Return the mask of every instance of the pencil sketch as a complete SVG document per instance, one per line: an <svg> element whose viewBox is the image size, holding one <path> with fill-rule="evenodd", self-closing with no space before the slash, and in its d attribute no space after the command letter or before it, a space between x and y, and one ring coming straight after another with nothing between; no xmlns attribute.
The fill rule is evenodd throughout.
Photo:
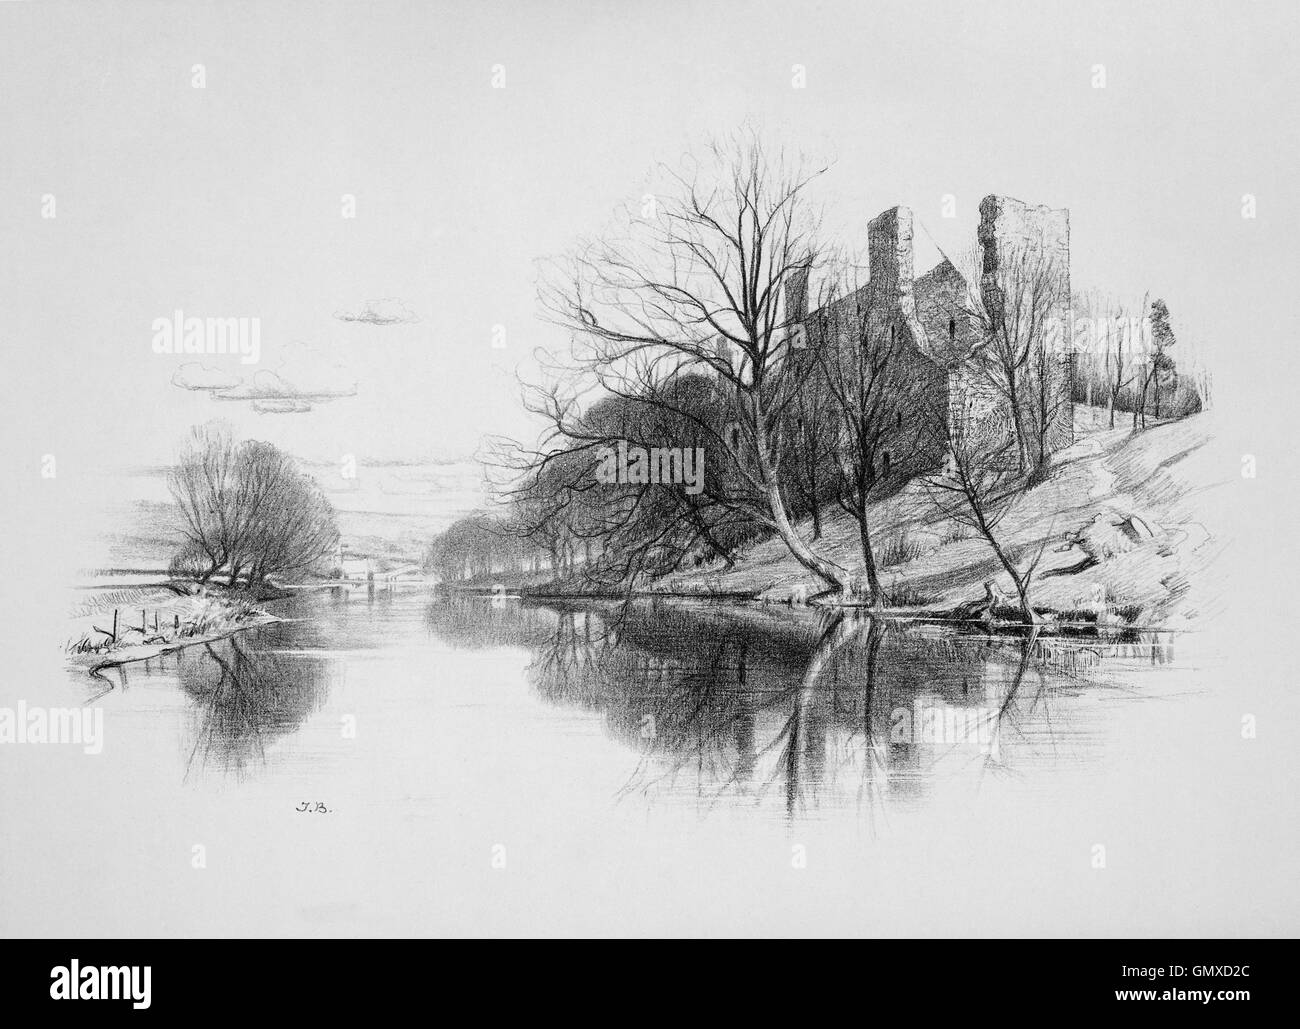
<svg viewBox="0 0 1300 1029"><path fill-rule="evenodd" d="M194 427L166 476L172 544L165 581L87 603L69 656L106 690L127 686L133 663L169 668L195 706L186 776L210 763L251 775L276 737L305 723L323 687L311 663L283 659L307 646L293 624L363 593L366 605L423 598L434 632L473 645L516 637L533 652L529 681L550 702L594 704L637 744L633 789L655 756L678 779L673 753L713 754L695 787L718 796L757 773L759 754L779 757L760 793L780 780L791 819L828 773L821 758L806 772L810 734L825 738L838 719L859 727L863 782L889 778L888 746L957 734L992 762L1006 759L1002 728L1033 672L1033 699L1114 677L1137 650L1153 665L1172 660L1175 634L1197 613L1187 602L1220 548L1186 502L1204 437L1209 374L1179 366L1169 303L1145 298L1136 309L1071 292L1069 212L994 194L979 202L979 222L965 249L918 270L915 213L897 205L866 221L865 259L829 245L808 195L820 174L746 129L687 158L692 177L672 170L649 218L640 211L546 267L541 311L569 333L522 395L542 430L536 440L491 439L484 449L489 501L411 551L354 552L326 491L292 456L268 442L237 438L217 420ZM252 389L183 365L173 384L291 415L326 397L262 373ZM419 321L401 301L385 299L333 317L380 327ZM918 664L946 707L910 726L915 700L897 681ZM758 739L758 711L784 713L772 740ZM860 697L838 698L844 677L865 683Z"/></svg>
<svg viewBox="0 0 1300 1029"><path fill-rule="evenodd" d="M43 655L54 669L27 676L0 713L2 742L84 742L89 765L41 766L29 746L5 748L27 791L5 802L29 821L66 793L132 899L146 887L128 866L193 868L198 887L165 886L174 923L143 906L95 915L96 933L404 934L620 932L603 914L626 887L631 932L748 932L723 907L792 895L781 874L809 872L816 898L803 931L789 906L781 931L854 932L866 905L941 881L966 898L950 908L887 909L879 932L966 932L983 911L993 932L1104 932L1103 916L1140 932L1133 881L1099 901L1090 874L1154 859L1153 810L1186 853L1201 828L1167 808L1195 760L1239 770L1264 704L1224 693L1232 671L1213 641L1242 609L1232 578L1255 460L1221 408L1222 324L1207 324L1204 281L1169 263L1160 211L1106 210L1126 182L1060 170L1060 154L1008 109L976 133L961 77L924 58L928 76L899 82L947 82L963 118L858 139L853 106L724 106L647 135L602 135L599 180L525 156L483 158L482 139L541 133L541 117L504 106L532 95L564 108L521 62L498 65L473 101L398 47L393 7L378 5L375 26L394 47L392 97L348 73L318 97L287 68L283 97L258 73L208 66L156 132L160 140L242 126L230 97L265 98L275 122L239 128L269 167L194 173L178 156L157 172L159 200L132 191L129 210L103 184L147 181L132 150L66 188L32 267L69 267L81 309L101 309L123 359L85 347L22 365L23 444L49 488L31 503L32 554L15 558L22 577L47 560L72 596ZM14 852L18 873L39 879L62 865L65 830ZM97 218L123 243L121 271L82 263ZM1012 863L1030 884L1032 914L999 884L996 917L976 897ZM188 236L133 243L136 220L154 226L166 203ZM433 117L469 142L465 156L428 142L419 118ZM953 193L933 188L947 154L917 154L953 135ZM368 38L348 7L352 36L321 28L333 54ZM660 912L649 885L662 872L683 902ZM1027 135L990 159L982 132ZM1241 930L1225 900L1204 916L1215 928ZM886 117L914 121L912 102L886 96ZM607 127L624 101L584 100ZM290 5L271 3L276 26L302 25ZM800 63L779 89L804 99ZM42 924L27 906L13 907L23 932ZM1169 930L1196 928L1165 900ZM837 903L859 877L873 880L852 904ZM102 711L102 727L64 712Z"/></svg>

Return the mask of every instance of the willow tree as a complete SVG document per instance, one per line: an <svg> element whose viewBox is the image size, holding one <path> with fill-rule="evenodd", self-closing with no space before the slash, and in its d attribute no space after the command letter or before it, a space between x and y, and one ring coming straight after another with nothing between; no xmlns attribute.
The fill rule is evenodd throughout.
<svg viewBox="0 0 1300 1029"><path fill-rule="evenodd" d="M173 571L206 582L224 568L230 587L239 584L242 575L251 584L261 584L271 577L295 581L320 570L337 546L338 534L334 511L318 485L300 469L294 459L269 443L258 441L235 442L227 425L211 423L193 429L168 477L168 485L180 514L179 529L182 543L171 565Z"/></svg>
<svg viewBox="0 0 1300 1029"><path fill-rule="evenodd" d="M707 441L706 464L726 464L727 495L715 499L779 537L797 561L834 591L849 591L849 572L814 549L796 529L782 486L782 461L788 454L793 410L804 384L799 362L793 361L795 312L786 310L787 286L798 287L822 260L817 217L808 198L809 186L821 172L778 151L769 152L752 134L709 145L700 161L688 160L684 169L660 167L666 188L645 198L637 210L626 210L608 234L579 242L570 254L550 265L541 289L543 307L573 338L566 371L602 392L673 412L695 422ZM672 383L686 373L704 374L718 382L719 410L707 420L678 406ZM549 405L558 433L565 434L572 409Z"/></svg>

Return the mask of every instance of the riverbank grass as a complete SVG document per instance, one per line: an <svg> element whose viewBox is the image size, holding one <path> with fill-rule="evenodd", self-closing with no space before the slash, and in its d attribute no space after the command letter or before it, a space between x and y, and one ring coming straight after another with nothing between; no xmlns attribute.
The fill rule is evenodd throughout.
<svg viewBox="0 0 1300 1029"><path fill-rule="evenodd" d="M143 659L183 647L216 639L277 620L253 597L240 590L210 584L201 586L177 583L109 590L83 601L73 615L74 633L64 647L71 663L92 669Z"/></svg>

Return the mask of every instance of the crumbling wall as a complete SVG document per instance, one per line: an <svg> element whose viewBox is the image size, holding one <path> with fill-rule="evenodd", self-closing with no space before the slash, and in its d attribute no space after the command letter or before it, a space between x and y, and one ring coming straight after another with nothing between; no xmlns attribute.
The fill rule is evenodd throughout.
<svg viewBox="0 0 1300 1029"><path fill-rule="evenodd" d="M1009 413L1009 408L1000 392L986 376L967 366L958 366L949 372L949 429L951 433L965 432L969 439L982 441L986 444L1006 441L1012 438L1013 428Z"/></svg>
<svg viewBox="0 0 1300 1029"><path fill-rule="evenodd" d="M787 275L784 284L785 299L784 320L788 326L805 322L808 315L808 298L810 269L805 267L795 269Z"/></svg>
<svg viewBox="0 0 1300 1029"><path fill-rule="evenodd" d="M965 278L949 260L944 261L917 279L914 286L914 299L918 318L926 335L930 357L946 367L952 367L965 359L980 340L977 327L967 307L968 286Z"/></svg>
<svg viewBox="0 0 1300 1029"><path fill-rule="evenodd" d="M914 279L913 250L913 222L911 209L899 206L884 211L868 224L869 289L874 316L881 321L876 329L883 333L893 332L902 334L901 342L910 344L923 353L928 352L925 332L917 316L913 289Z"/></svg>
<svg viewBox="0 0 1300 1029"><path fill-rule="evenodd" d="M916 474L940 463L946 450L947 373L930 358L931 349L926 331L918 316L914 288L913 219L910 208L899 206L884 211L868 224L869 297L875 338L889 341L893 349L890 373L893 404L881 450L890 454L890 476Z"/></svg>

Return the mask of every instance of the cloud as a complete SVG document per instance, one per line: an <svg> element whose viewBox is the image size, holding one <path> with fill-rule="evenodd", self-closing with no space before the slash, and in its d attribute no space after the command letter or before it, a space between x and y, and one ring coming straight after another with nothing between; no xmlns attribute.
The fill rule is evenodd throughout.
<svg viewBox="0 0 1300 1029"><path fill-rule="evenodd" d="M182 365L173 376L172 384L182 388L207 391L213 399L228 402L248 402L254 411L264 414L308 413L316 403L357 395L357 383L339 363L326 363L314 349L304 344L291 344L280 349L280 362L275 370L259 369L248 378L193 363Z"/></svg>
<svg viewBox="0 0 1300 1029"><path fill-rule="evenodd" d="M331 382L327 376L308 369L306 377L290 381L282 371L263 370L256 371L252 377L233 387L216 390L214 394L218 399L227 400L275 401L280 400L326 400L356 395L356 382L338 381Z"/></svg>
<svg viewBox="0 0 1300 1029"><path fill-rule="evenodd" d="M181 365L172 376L172 385L189 390L217 390L233 388L243 382L241 377L223 370L192 362Z"/></svg>
<svg viewBox="0 0 1300 1029"><path fill-rule="evenodd" d="M300 413L312 410L312 404L306 401L297 399L277 399L253 400L251 407L256 413Z"/></svg>
<svg viewBox="0 0 1300 1029"><path fill-rule="evenodd" d="M359 311L335 311L334 318L348 322L359 322L379 326L419 322L418 316L398 298L382 298L367 301Z"/></svg>

